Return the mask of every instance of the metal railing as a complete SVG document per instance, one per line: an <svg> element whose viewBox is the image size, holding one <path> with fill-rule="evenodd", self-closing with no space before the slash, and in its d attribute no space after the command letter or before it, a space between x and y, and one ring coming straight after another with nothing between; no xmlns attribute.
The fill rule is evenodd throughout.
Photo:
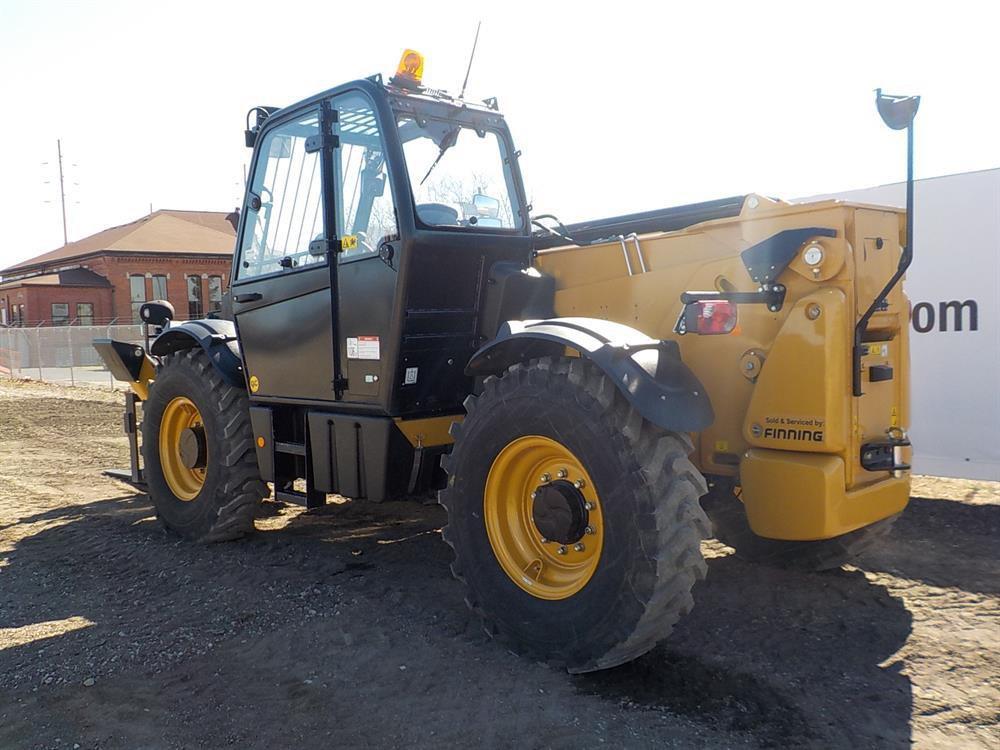
<svg viewBox="0 0 1000 750"><path fill-rule="evenodd" d="M115 389L116 383L92 345L95 338L111 338L137 344L143 343L143 326L137 324L123 325L20 327L0 327L0 377L25 378L66 385L97 385ZM116 386L123 389L126 384L120 383Z"/></svg>

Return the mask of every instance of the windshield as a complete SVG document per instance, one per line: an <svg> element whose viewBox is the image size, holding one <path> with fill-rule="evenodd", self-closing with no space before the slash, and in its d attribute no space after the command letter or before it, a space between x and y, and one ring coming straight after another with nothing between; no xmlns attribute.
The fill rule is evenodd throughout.
<svg viewBox="0 0 1000 750"><path fill-rule="evenodd" d="M517 229L523 226L504 142L493 130L482 130L448 121L429 119L420 121L408 116L401 116L398 121L399 134L405 156L418 217L425 225L459 227L475 230Z"/></svg>

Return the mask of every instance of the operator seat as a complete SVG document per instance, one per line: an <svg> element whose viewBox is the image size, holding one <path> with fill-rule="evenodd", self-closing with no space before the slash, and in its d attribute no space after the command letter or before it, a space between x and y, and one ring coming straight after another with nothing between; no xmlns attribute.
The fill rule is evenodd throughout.
<svg viewBox="0 0 1000 750"><path fill-rule="evenodd" d="M440 226L444 225L457 226L459 223L459 214L456 209L446 204L436 203L423 203L416 206L417 214L421 221L430 225Z"/></svg>

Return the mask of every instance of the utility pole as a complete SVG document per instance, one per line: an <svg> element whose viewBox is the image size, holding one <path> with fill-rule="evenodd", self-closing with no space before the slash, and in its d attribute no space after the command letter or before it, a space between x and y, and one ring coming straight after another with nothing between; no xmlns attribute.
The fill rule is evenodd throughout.
<svg viewBox="0 0 1000 750"><path fill-rule="evenodd" d="M57 138L57 144L60 190L64 239L64 247L68 242L68 238L66 212L63 167L61 148L61 140Z"/></svg>

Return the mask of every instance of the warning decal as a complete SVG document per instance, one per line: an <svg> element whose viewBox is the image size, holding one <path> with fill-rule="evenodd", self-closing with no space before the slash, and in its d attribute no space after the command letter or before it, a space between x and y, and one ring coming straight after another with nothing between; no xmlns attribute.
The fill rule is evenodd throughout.
<svg viewBox="0 0 1000 750"><path fill-rule="evenodd" d="M348 337L346 341L347 355L348 359L367 360L380 360L380 342L378 336L359 336L357 337Z"/></svg>

